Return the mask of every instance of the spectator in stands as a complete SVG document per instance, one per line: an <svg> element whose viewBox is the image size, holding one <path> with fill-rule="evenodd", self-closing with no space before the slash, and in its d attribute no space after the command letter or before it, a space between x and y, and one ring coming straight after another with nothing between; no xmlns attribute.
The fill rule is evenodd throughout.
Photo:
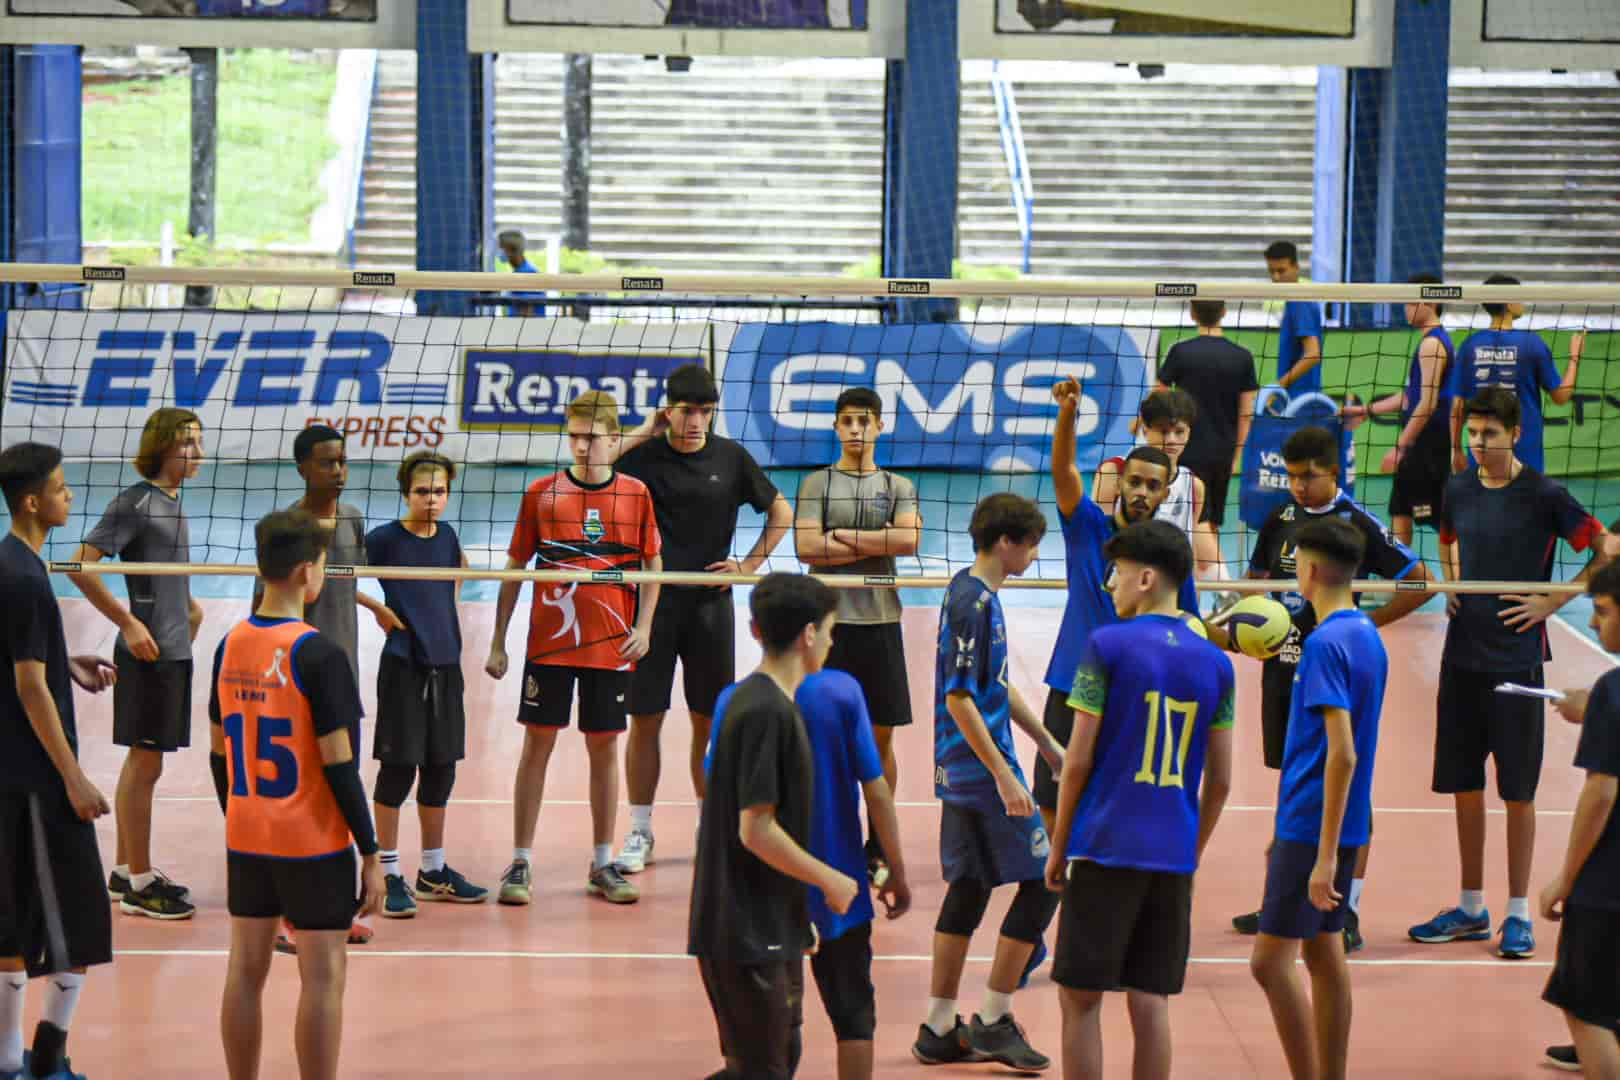
<svg viewBox="0 0 1620 1080"><path fill-rule="evenodd" d="M1468 465L1464 407L1481 389L1497 386L1515 390L1521 410L1521 436L1514 449L1519 462L1539 472L1545 472L1541 396L1544 391L1554 404L1564 405L1573 398L1585 336L1583 332L1574 333L1570 341L1570 360L1561 380L1549 347L1537 332L1513 329L1514 322L1526 313L1522 302L1482 304L1491 319L1489 329L1471 334L1457 350L1457 362L1453 365L1451 419L1452 473L1466 472ZM1519 280L1503 273L1486 278L1485 285L1519 285Z"/></svg>
<svg viewBox="0 0 1620 1080"><path fill-rule="evenodd" d="M1321 361L1322 357L1323 325L1321 306L1313 301L1296 300L1286 302L1279 330L1277 357L1278 384L1294 395L1322 391ZM1293 284L1299 281L1298 248L1290 241L1277 241L1268 246L1264 254L1271 280L1275 283Z"/></svg>
<svg viewBox="0 0 1620 1080"><path fill-rule="evenodd" d="M1193 426L1180 462L1204 483L1203 520L1218 532L1224 521L1225 504L1232 474L1241 471L1241 457L1252 421L1259 386L1252 352L1224 337L1222 323L1227 309L1224 300L1191 301L1191 310L1198 334L1171 346L1157 375L1160 389L1178 388L1187 392L1198 405L1198 422Z"/></svg>
<svg viewBox="0 0 1620 1080"><path fill-rule="evenodd" d="M502 259L514 273L538 274L538 269L526 258L526 238L523 232L517 229L505 229L498 234L497 241ZM506 314L526 317L543 316L546 310L534 302L547 298L544 292L511 291L508 295L518 303L507 304Z"/></svg>

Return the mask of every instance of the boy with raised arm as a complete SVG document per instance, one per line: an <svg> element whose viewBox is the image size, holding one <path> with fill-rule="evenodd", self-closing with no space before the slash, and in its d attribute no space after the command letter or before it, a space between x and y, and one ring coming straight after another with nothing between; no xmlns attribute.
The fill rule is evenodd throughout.
<svg viewBox="0 0 1620 1080"><path fill-rule="evenodd" d="M646 652L661 589L659 584L535 583L518 720L524 727L524 744L513 786L513 861L502 877L498 899L503 904L527 905L532 900L532 848L549 762L560 730L567 727L578 683L580 724L589 762L593 850L585 890L612 903L634 903L641 895L613 863L612 845L619 786L618 737L626 728L625 696L635 664ZM642 483L613 469L619 450L619 405L610 394L590 390L568 404L566 434L573 465L531 484L524 496L508 553L507 569L523 569L534 558L537 568L600 571L661 570L660 543L650 494ZM511 580L501 585L486 673L499 680L509 668L504 641L522 584Z"/></svg>
<svg viewBox="0 0 1620 1080"><path fill-rule="evenodd" d="M896 574L896 557L917 554L922 525L916 488L910 480L875 465L877 442L884 429L881 398L870 388L856 387L843 390L836 399L834 426L842 448L838 463L805 476L798 490L795 523L797 557L816 573L887 576ZM826 667L851 674L863 694L888 786L892 792L898 783L893 738L896 728L912 723L909 686L901 627L902 604L895 588L838 589L839 615ZM887 868L884 852L874 830L866 843L867 875L878 884Z"/></svg>
<svg viewBox="0 0 1620 1080"><path fill-rule="evenodd" d="M792 508L741 443L710 433L719 394L714 378L702 364L687 364L672 371L666 382L665 402L649 422L623 438L617 469L645 484L651 490L666 570L750 575L758 570L792 527ZM700 800L704 791L703 763L715 701L720 691L735 680L735 614L730 586L723 584L664 587L646 655L638 663L627 694L630 723L625 766L632 823L617 862L624 873L637 874L654 861L652 811L661 772L661 730L670 704L676 661L681 663L684 693L692 725L688 772ZM739 509L745 504L767 517L762 534L747 557L732 556Z"/></svg>
<svg viewBox="0 0 1620 1080"><path fill-rule="evenodd" d="M940 611L935 684L935 784L941 807L940 847L942 868L948 887L936 924L933 941L928 1012L911 1051L919 1062L930 1065L989 1060L1022 1071L1043 1071L1051 1062L1031 1046L1012 1014L1012 996L1059 903L1043 884L1049 839L1017 759L1012 731L1014 723L1033 739L1053 772L1061 769L1064 751L1009 681L1007 628L997 593L1007 578L1023 574L1035 559L1047 522L1035 502L1011 493L997 493L978 502L969 525L976 561L953 577ZM956 1009L960 983L972 936L981 923L995 887L1015 883L1018 889L1002 922L981 1010L965 1025Z"/></svg>
<svg viewBox="0 0 1620 1080"><path fill-rule="evenodd" d="M283 918L297 931L301 993L294 1038L302 1080L333 1080L337 1077L346 968L345 942L357 910L374 910L384 886L376 838L348 732L361 709L358 686L342 650L301 618L324 584L328 533L307 511L293 510L269 513L255 528L256 559L265 590L253 616L232 628L221 641L213 661L210 698L211 772L226 824L231 950L220 1020L227 1068L231 1080L257 1080L263 1037L262 996L272 960L275 933ZM360 856L361 897L356 898L356 846Z"/></svg>
<svg viewBox="0 0 1620 1080"><path fill-rule="evenodd" d="M115 794L116 864L105 886L124 914L163 920L187 920L194 912L189 890L157 870L151 862L154 793L167 755L191 745L192 644L204 617L184 575L126 575L128 606L118 601L101 575L82 574L69 577L96 609L120 629L113 654L119 675L113 698L113 742L128 749ZM181 487L196 474L203 458L202 424L194 412L162 407L147 417L133 463L142 480L114 497L81 545L74 560L90 564L113 554L127 562L189 563L190 559L189 525L181 507Z"/></svg>
<svg viewBox="0 0 1620 1080"><path fill-rule="evenodd" d="M1266 995L1292 1077L1296 1080L1342 1080L1346 1076L1352 1005L1343 934L1349 887L1359 852L1370 836L1372 780L1389 660L1375 624L1357 608L1351 586L1364 556L1365 538L1353 525L1336 517L1322 517L1300 528L1295 538L1299 588L1318 620L1303 645L1294 684L1281 780L1258 935L1251 957L1251 971ZM1296 966L1302 951L1312 986L1307 996Z"/></svg>
<svg viewBox="0 0 1620 1080"><path fill-rule="evenodd" d="M1124 988L1137 1044L1132 1074L1139 1080L1170 1077L1169 997L1183 988L1189 952L1193 874L1230 791L1234 674L1230 660L1183 621L1176 595L1192 571L1192 551L1183 533L1164 521L1148 521L1125 528L1109 540L1104 551L1117 567L1110 598L1123 622L1098 629L1089 638L1069 702L1076 711L1075 729L1067 746L1046 878L1049 888L1064 895L1052 978L1061 986L1064 1077L1075 1080L1102 1076L1101 1006L1104 993Z"/></svg>
<svg viewBox="0 0 1620 1080"><path fill-rule="evenodd" d="M809 854L813 810L814 754L793 698L807 673L818 670L830 646L836 606L833 590L808 575L768 574L749 597L752 629L764 652L756 671L732 689L711 758L711 793L702 806L690 904L687 950L695 957L715 1018L726 1068L710 1078L792 1077L802 1049L803 954L815 947L806 885L819 890L832 914L845 915L857 895L857 880Z"/></svg>
<svg viewBox="0 0 1620 1080"><path fill-rule="evenodd" d="M72 682L95 694L115 679L114 665L95 656L69 656L60 610L40 553L51 531L67 523L74 495L63 474L59 448L25 441L0 452L0 486L11 517L10 530L0 542L0 595L5 596L6 614L0 633L0 918L0 1080L85 1080L71 1071L65 1056L66 1040L89 967L112 961L110 908L100 894L102 865L93 821L111 810L105 798L79 765ZM44 1001L30 1054L24 1047L23 1010L28 980L39 979ZM51 914L60 920L60 938L47 931Z"/></svg>

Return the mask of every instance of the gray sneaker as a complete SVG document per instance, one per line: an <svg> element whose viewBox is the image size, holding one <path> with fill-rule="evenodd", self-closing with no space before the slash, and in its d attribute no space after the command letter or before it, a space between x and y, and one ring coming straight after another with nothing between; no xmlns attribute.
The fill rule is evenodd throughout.
<svg viewBox="0 0 1620 1080"><path fill-rule="evenodd" d="M616 904L629 904L637 902L640 898L639 890L625 878L618 865L614 863L609 863L601 867L592 869L589 874L586 889L588 893L600 896L609 902Z"/></svg>
<svg viewBox="0 0 1620 1080"><path fill-rule="evenodd" d="M970 1046L980 1060L996 1062L1015 1070L1026 1072L1042 1072L1051 1066L1050 1059L1036 1051L1029 1043L1021 1027L1009 1013L994 1023L986 1025L977 1014L972 1017L969 1034Z"/></svg>

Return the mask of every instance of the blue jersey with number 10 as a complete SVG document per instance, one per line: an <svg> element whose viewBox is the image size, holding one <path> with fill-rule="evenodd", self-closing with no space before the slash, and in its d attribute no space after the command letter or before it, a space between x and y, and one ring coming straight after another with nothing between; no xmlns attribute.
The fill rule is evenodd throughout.
<svg viewBox="0 0 1620 1080"><path fill-rule="evenodd" d="M966 691L977 707L992 740L1022 784L1025 780L1017 759L1012 736L1007 674L1008 659L1006 626L998 597L985 582L965 570L954 575L943 602L939 623L935 688L935 776L937 797L943 801L999 813L1005 812L992 775L978 758L945 705L948 694Z"/></svg>
<svg viewBox="0 0 1620 1080"><path fill-rule="evenodd" d="M1234 672L1228 656L1174 617L1146 614L1092 633L1067 704L1101 718L1093 756L1093 768L1076 809L1066 854L1069 858L1091 860L1106 866L1185 874L1194 873L1199 822L1198 797L1209 732L1234 725Z"/></svg>

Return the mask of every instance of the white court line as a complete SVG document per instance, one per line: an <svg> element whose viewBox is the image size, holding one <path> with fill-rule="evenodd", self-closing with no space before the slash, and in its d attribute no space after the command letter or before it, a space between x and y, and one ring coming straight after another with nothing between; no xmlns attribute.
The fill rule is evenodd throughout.
<svg viewBox="0 0 1620 1080"><path fill-rule="evenodd" d="M694 958L683 952L561 952L509 950L379 950L368 947L356 947L348 951L349 958L408 959L473 959L587 961L618 960L691 962ZM1389 959L1351 959L1347 961L1351 966L1442 968L1479 967L1552 968L1553 961L1505 961L1497 959L1472 959L1454 960L1393 958ZM229 949L119 949L114 951L117 958L224 958L229 956ZM1251 962L1248 956L1230 957L1190 957L1188 963L1209 966L1246 966ZM903 954L879 955L873 957L874 961L913 964L930 963L932 956ZM992 955L969 956L968 963L990 964Z"/></svg>
<svg viewBox="0 0 1620 1080"><path fill-rule="evenodd" d="M1455 812L1451 806L1414 808L1374 807L1374 814L1451 815ZM157 796L156 802L217 804L216 796ZM476 806L511 806L512 799L468 799L452 798L451 805ZM1259 813L1275 813L1275 807L1270 805L1227 805L1222 812ZM939 807L938 800L923 801L897 801L895 807L903 809L925 809ZM588 800L546 799L544 806L589 807ZM699 804L691 799L657 803L661 807L679 807L694 808ZM1537 816L1572 816L1574 810L1538 809ZM1505 815L1505 809L1493 808L1487 810L1490 815ZM414 800L407 800L404 806L414 805Z"/></svg>
<svg viewBox="0 0 1620 1080"><path fill-rule="evenodd" d="M1594 652L1612 667L1615 663L1615 658L1605 651L1600 645L1578 629L1562 616L1555 614L1552 620L1582 645Z"/></svg>

